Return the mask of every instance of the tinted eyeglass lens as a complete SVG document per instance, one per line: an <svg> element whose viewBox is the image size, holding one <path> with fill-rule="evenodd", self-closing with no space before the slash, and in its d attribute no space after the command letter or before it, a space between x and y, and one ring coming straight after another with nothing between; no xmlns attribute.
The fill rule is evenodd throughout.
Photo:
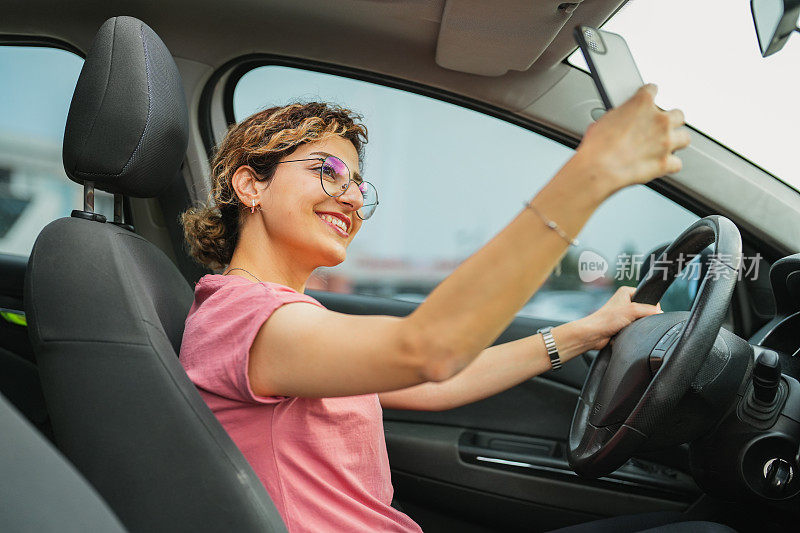
<svg viewBox="0 0 800 533"><path fill-rule="evenodd" d="M356 212L363 221L371 217L375 210L378 204L378 200L376 188L369 182L365 181L358 185L359 189L363 195L364 201L362 207Z"/></svg>
<svg viewBox="0 0 800 533"><path fill-rule="evenodd" d="M323 188L328 195L335 197L341 196L347 190L350 177L349 170L345 163L336 157L328 156L323 162L320 170L321 174L321 180Z"/></svg>

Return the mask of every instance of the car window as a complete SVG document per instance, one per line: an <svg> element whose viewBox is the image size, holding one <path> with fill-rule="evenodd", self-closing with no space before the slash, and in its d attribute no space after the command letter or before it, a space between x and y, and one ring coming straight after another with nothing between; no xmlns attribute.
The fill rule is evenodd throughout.
<svg viewBox="0 0 800 533"><path fill-rule="evenodd" d="M234 118L238 121L261 109L290 102L320 100L339 104L361 113L370 133L362 174L377 186L380 205L372 218L365 222L349 249L347 259L337 267L316 270L308 288L389 297L418 303L456 267L511 221L522 208L524 201L532 197L573 154L573 150L544 136L493 117L435 99L350 78L280 66L254 68L240 79L233 93ZM635 271L625 272L625 256L640 266L646 253L675 237L698 217L645 186L635 186L619 192L601 206L578 237L581 245L568 251L560 266L519 314L558 320L578 318L600 307L619 285L636 285ZM558 205L546 214L557 220ZM679 307L692 303L678 299Z"/></svg>
<svg viewBox="0 0 800 533"><path fill-rule="evenodd" d="M0 46L0 130L0 253L28 256L36 237L44 226L54 219L69 215L72 210L82 208L82 187L70 181L64 173L61 154L64 130L70 102L83 62L81 58L73 53L55 48L27 46ZM96 210L103 213L113 213L113 196L97 191L95 200Z"/></svg>

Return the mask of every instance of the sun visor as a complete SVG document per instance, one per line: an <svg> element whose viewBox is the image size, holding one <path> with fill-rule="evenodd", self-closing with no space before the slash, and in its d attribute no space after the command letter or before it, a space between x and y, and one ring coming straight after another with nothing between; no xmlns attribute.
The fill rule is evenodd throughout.
<svg viewBox="0 0 800 533"><path fill-rule="evenodd" d="M511 70L526 71L558 37L557 44L570 50L576 48L571 36L572 28L578 21L568 24L574 13L580 16L582 11L592 11L590 19L604 21L621 2L605 0L589 2L585 9L582 0L567 2L559 0L503 0L488 2L484 0L447 0L443 11L436 53L436 61L439 66L453 70L486 76L500 76Z"/></svg>

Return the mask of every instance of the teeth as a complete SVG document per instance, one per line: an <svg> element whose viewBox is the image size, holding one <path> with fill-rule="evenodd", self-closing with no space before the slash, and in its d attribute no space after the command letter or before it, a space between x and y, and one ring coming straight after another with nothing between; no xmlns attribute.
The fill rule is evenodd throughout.
<svg viewBox="0 0 800 533"><path fill-rule="evenodd" d="M346 225L342 220L336 217L324 214L319 216L324 220L335 225L341 229L346 233L347 232Z"/></svg>

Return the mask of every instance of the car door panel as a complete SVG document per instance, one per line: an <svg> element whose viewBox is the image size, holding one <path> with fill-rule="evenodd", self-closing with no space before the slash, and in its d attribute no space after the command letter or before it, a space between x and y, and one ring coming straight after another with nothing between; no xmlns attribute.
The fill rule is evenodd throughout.
<svg viewBox="0 0 800 533"><path fill-rule="evenodd" d="M565 441L579 391L543 377L535 377L505 391L476 402L445 411L423 411L385 410L383 419L394 421L476 428L488 431L534 436Z"/></svg>
<svg viewBox="0 0 800 533"><path fill-rule="evenodd" d="M612 477L599 480L582 480L570 471L563 457L563 444L559 441L527 438L516 435L468 431L458 427L386 421L385 426L393 480L404 507L409 503L424 506L438 505L442 492L451 492L450 513L487 524L504 524L499 530L518 529L524 531L547 529L609 515L628 514L656 511L680 511L685 509L696 494L691 478L683 474L672 480L662 476L663 486L658 490L642 479L637 480L635 469L627 468ZM488 498L475 509L457 495L466 490L478 492ZM496 498L507 499L506 504L514 509L511 517L502 518L489 502ZM475 447L473 438L481 433L485 444L494 440L506 449L516 445L518 449L511 453L495 450L495 446ZM475 457L486 458L501 456L513 458L505 464L475 461ZM535 520L524 519L526 508L536 509ZM431 492L435 486L439 494ZM527 468L521 464L534 464Z"/></svg>

